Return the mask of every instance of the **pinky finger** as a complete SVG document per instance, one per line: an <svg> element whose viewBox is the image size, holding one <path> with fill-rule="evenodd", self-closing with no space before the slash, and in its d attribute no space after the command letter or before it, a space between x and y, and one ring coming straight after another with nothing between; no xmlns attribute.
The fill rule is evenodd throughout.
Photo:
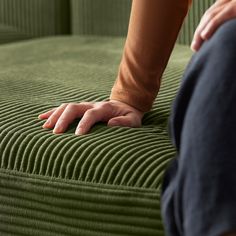
<svg viewBox="0 0 236 236"><path fill-rule="evenodd" d="M53 109L47 112L43 113L38 116L39 119L48 119L53 113L56 109L56 108Z"/></svg>

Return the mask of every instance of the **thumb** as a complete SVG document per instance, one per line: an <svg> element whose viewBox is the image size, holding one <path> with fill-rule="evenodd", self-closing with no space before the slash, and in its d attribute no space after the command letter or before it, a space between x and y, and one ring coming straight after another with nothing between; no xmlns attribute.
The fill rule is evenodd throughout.
<svg viewBox="0 0 236 236"><path fill-rule="evenodd" d="M112 127L114 126L131 127L140 127L141 125L141 120L139 118L132 115L126 116L121 116L113 118L108 121L108 126Z"/></svg>

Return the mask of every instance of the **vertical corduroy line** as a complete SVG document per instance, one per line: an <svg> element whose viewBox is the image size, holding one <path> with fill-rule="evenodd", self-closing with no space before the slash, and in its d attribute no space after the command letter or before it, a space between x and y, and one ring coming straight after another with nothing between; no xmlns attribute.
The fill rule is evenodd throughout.
<svg viewBox="0 0 236 236"><path fill-rule="evenodd" d="M72 33L82 35L107 35L112 36L116 35L125 36L127 32L129 18L131 5L132 0L115 0L111 1L107 0L99 0L95 1L91 0L71 0L72 24ZM216 0L203 0L201 1L194 1L187 17L184 23L178 38L177 42L186 45L190 45L195 30L201 18L204 13Z"/></svg>
<svg viewBox="0 0 236 236"><path fill-rule="evenodd" d="M181 46L176 47L165 73L161 89L151 112L145 114L142 127L130 129L125 127L108 127L103 123L96 124L88 135L80 136L73 135L79 120L74 121L64 134L54 135L51 130L42 129L43 122L37 118L39 114L64 102L95 101L100 101L105 99L109 93L122 50L123 38L101 37L54 37L46 39L34 40L27 43L10 44L0 47L0 201L0 235L61 236L164 236L160 207L160 191L163 174L169 162L175 155L175 151L171 144L166 130L170 110L170 106L178 88L181 76L191 53L187 47Z"/></svg>
<svg viewBox="0 0 236 236"><path fill-rule="evenodd" d="M187 16L180 33L177 41L178 43L186 45L190 45L196 28L198 25L200 21L202 16L207 9L216 1L214 0L204 0L200 1L196 0L193 0L192 6L189 12L188 16Z"/></svg>
<svg viewBox="0 0 236 236"><path fill-rule="evenodd" d="M86 35L97 35L124 36L127 32L130 10L131 4L131 0L115 0L111 1L107 0L99 0L95 1L91 0L71 0L71 5L69 0L20 0L0 0L0 25L10 26L9 31L5 26L0 36L0 42L1 40L1 35L4 34L4 41L13 41L13 39L35 37L59 34L66 34L70 33L70 27L73 34ZM193 1L193 4L183 26L178 39L178 43L188 45L190 44L195 30L203 14L216 0L205 0L203 1ZM7 34L9 39L7 40Z"/></svg>
<svg viewBox="0 0 236 236"><path fill-rule="evenodd" d="M127 31L129 19L131 5L131 1L127 0L95 0L97 1L91 0L71 0L72 24L72 30L73 34L86 35L95 35L118 36L123 36L127 34Z"/></svg>
<svg viewBox="0 0 236 236"><path fill-rule="evenodd" d="M14 0L0 0L0 25L4 25L4 36L6 39L6 34L9 33L9 41L13 41L12 37L12 33L14 30L14 37L18 38L17 35L25 35L25 38L38 37L50 35L64 34L68 34L70 31L70 2L67 0L20 0L22 1ZM6 30L8 27L8 31Z"/></svg>

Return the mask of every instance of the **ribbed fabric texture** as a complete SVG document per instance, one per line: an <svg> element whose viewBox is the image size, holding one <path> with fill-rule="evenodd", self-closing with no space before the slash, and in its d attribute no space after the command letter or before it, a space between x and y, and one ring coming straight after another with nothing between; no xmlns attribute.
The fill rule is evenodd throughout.
<svg viewBox="0 0 236 236"><path fill-rule="evenodd" d="M19 30L14 27L4 25L0 24L0 44L12 42L17 41L28 39L32 38L28 35L28 34L20 32Z"/></svg>
<svg viewBox="0 0 236 236"><path fill-rule="evenodd" d="M131 6L131 0L112 0L114 1L106 0L71 0L72 18L72 30L73 34L86 35L117 35L124 36L127 34L128 24ZM216 0L209 0L195 1L193 0L192 6L180 32L177 42L186 45L190 45L192 40L193 35L198 24L201 18L204 13Z"/></svg>
<svg viewBox="0 0 236 236"><path fill-rule="evenodd" d="M10 30L2 32L0 27L0 41L15 41L22 38L22 35L25 35L25 39L34 37L38 37L50 35L64 34L68 34L70 31L70 1L66 0L4 0L0 0L0 24L10 28Z"/></svg>
<svg viewBox="0 0 236 236"><path fill-rule="evenodd" d="M127 33L130 12L131 6L131 1L129 0L83 0L71 0L72 20L72 30L73 34L86 35L94 35L117 36L125 36Z"/></svg>
<svg viewBox="0 0 236 236"><path fill-rule="evenodd" d="M159 193L152 193L143 189L131 189L89 184L82 184L75 181L69 181L65 182L58 179L35 178L24 175L4 173L2 170L0 173L0 232L2 236L9 235L51 235L95 236L100 235L110 236L125 235L163 235L163 231L160 211L157 210L160 204L160 197Z"/></svg>
<svg viewBox="0 0 236 236"><path fill-rule="evenodd" d="M195 30L199 23L204 13L215 1L216 0L193 0L192 2L192 6L189 12L188 16L187 16L182 28L177 42L181 44L190 45L192 41L192 40Z"/></svg>
<svg viewBox="0 0 236 236"><path fill-rule="evenodd" d="M175 151L170 142L167 132L167 123L171 103L178 87L183 70L190 56L191 52L183 46L178 46L165 73L160 93L154 105L153 110L145 115L142 128L108 128L106 124L100 123L95 126L88 135L78 137L73 134L78 121L74 122L66 133L61 135L53 135L51 130L45 130L41 129L43 122L36 117L42 112L59 105L63 102L99 101L107 98L115 78L122 51L124 40L119 38L66 37L62 38L52 38L24 43L0 46L0 181L0 235L7 235L116 235L131 235L140 236L153 235L164 236L160 212L160 188L164 171L169 162L175 155Z"/></svg>
<svg viewBox="0 0 236 236"><path fill-rule="evenodd" d="M75 0L20 0L0 0L0 25L5 25L4 28L0 27L0 43L15 41L21 39L27 39L32 37L36 37L48 35L67 34L71 32L74 34L85 35L125 36L127 34L128 24L131 6L131 0ZM195 30L203 14L216 0L204 0L202 1L193 1L192 7L179 35L178 43L189 45L190 44Z"/></svg>

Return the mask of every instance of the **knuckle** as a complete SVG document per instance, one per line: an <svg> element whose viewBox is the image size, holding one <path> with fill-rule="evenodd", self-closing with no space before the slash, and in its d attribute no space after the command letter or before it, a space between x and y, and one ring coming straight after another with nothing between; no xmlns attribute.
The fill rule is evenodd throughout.
<svg viewBox="0 0 236 236"><path fill-rule="evenodd" d="M234 6L231 10L233 16L236 16L236 7Z"/></svg>
<svg viewBox="0 0 236 236"><path fill-rule="evenodd" d="M206 18L204 19L208 21L214 18L215 14L215 13L212 9L208 9L203 16L203 18Z"/></svg>
<svg viewBox="0 0 236 236"><path fill-rule="evenodd" d="M91 102L82 101L78 104L88 106L90 106L94 104Z"/></svg>
<svg viewBox="0 0 236 236"><path fill-rule="evenodd" d="M51 116L48 120L47 118L46 124L49 125L54 125L57 121L58 120L52 117Z"/></svg>
<svg viewBox="0 0 236 236"><path fill-rule="evenodd" d="M101 109L106 110L111 110L113 108L112 104L108 102L105 102L101 104L100 107Z"/></svg>
<svg viewBox="0 0 236 236"><path fill-rule="evenodd" d="M226 8L226 10L230 17L231 16L235 16L236 11L236 7L231 5L228 5Z"/></svg>
<svg viewBox="0 0 236 236"><path fill-rule="evenodd" d="M87 127L87 123L85 121L81 120L78 125L78 128L86 129Z"/></svg>
<svg viewBox="0 0 236 236"><path fill-rule="evenodd" d="M210 9L209 9L207 10L206 10L202 17L202 19L206 18L207 16L208 18L211 13Z"/></svg>
<svg viewBox="0 0 236 236"><path fill-rule="evenodd" d="M73 109L78 105L75 103L69 103L68 105L68 109Z"/></svg>
<svg viewBox="0 0 236 236"><path fill-rule="evenodd" d="M63 103L59 106L62 107L64 107L68 105L68 103Z"/></svg>
<svg viewBox="0 0 236 236"><path fill-rule="evenodd" d="M199 36L201 31L200 32L199 26L195 31L194 35L195 37Z"/></svg>
<svg viewBox="0 0 236 236"><path fill-rule="evenodd" d="M86 115L89 116L94 116L96 114L96 110L94 109L90 109L86 111Z"/></svg>
<svg viewBox="0 0 236 236"><path fill-rule="evenodd" d="M83 129L87 127L82 123L80 123L78 127L78 128Z"/></svg>
<svg viewBox="0 0 236 236"><path fill-rule="evenodd" d="M55 120L56 118L57 116L58 118L57 111L56 113L57 109L55 112L51 114L48 118L48 120Z"/></svg>
<svg viewBox="0 0 236 236"><path fill-rule="evenodd" d="M236 2L234 2L234 4L232 8L234 13L236 13Z"/></svg>
<svg viewBox="0 0 236 236"><path fill-rule="evenodd" d="M49 117L46 121L46 123L51 123L52 121L52 117Z"/></svg>
<svg viewBox="0 0 236 236"><path fill-rule="evenodd" d="M215 18L214 19L213 18L209 24L209 29L211 29L215 27L217 24L218 26L218 20L219 19Z"/></svg>
<svg viewBox="0 0 236 236"><path fill-rule="evenodd" d="M56 122L60 117L61 116L53 115L49 118L50 122Z"/></svg>
<svg viewBox="0 0 236 236"><path fill-rule="evenodd" d="M208 15L205 19L207 23L211 22L214 18L213 14L209 14L211 15Z"/></svg>
<svg viewBox="0 0 236 236"><path fill-rule="evenodd" d="M67 123L68 122L67 118L61 117L58 119L58 123L63 124L63 123Z"/></svg>

